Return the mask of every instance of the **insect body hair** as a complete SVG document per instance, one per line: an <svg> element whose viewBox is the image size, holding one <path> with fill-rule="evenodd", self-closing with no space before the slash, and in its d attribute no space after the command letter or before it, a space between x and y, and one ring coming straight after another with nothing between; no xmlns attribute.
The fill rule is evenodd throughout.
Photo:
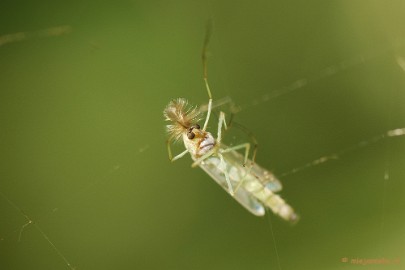
<svg viewBox="0 0 405 270"><path fill-rule="evenodd" d="M166 121L170 121L173 123L166 126L166 129L171 139L179 140L183 133L187 131L192 125L197 123L201 118L200 112L197 107L193 107L189 106L187 100L182 98L171 100L164 110L163 113Z"/></svg>

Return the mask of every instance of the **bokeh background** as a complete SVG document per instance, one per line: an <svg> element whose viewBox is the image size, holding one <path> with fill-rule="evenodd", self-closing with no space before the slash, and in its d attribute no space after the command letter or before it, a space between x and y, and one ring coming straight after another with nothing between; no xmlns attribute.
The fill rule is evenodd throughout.
<svg viewBox="0 0 405 270"><path fill-rule="evenodd" d="M0 269L343 269L405 269L405 183L405 137L388 138L361 148L359 144L392 129L405 127L405 71L399 63L405 62L405 7L403 1L225 1L1 1L0 9ZM259 140L258 163L280 175L284 185L282 195L301 215L301 221L293 227L271 214L263 218L255 217L241 207L201 170L190 168L191 160L188 156L172 164L168 161L162 111L171 98L184 97L194 104L206 104L207 97L202 79L201 51L206 23L213 21L213 34L209 49L209 78L215 100L229 96L241 109L234 119L248 128ZM320 157L344 151L339 159L286 175L292 170ZM229 145L248 140L243 133L231 130L225 139ZM396 260L390 264L359 265L357 259L377 259ZM209 128L216 132L215 117ZM29 218L36 224L27 224Z"/></svg>

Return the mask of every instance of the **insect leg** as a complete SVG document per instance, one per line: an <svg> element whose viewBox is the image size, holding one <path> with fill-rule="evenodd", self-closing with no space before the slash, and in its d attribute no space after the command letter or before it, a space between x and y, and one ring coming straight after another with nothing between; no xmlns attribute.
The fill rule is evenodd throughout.
<svg viewBox="0 0 405 270"><path fill-rule="evenodd" d="M206 119L203 127L203 131L205 131L207 127L209 120L211 112L212 106L212 96L210 88L208 83L207 68L207 49L211 35L211 25L209 24L208 23L202 51L203 72L203 76L206 88L209 98L208 108L207 113Z"/></svg>
<svg viewBox="0 0 405 270"><path fill-rule="evenodd" d="M220 153L225 153L230 152L244 148L245 148L244 162L243 167L247 163L249 151L250 149L250 143L244 143L239 145L238 145L224 149L221 149Z"/></svg>
<svg viewBox="0 0 405 270"><path fill-rule="evenodd" d="M214 148L208 152L194 161L194 164L193 162L192 167L196 167L197 166L203 161L207 158L211 156L216 150L217 152L216 148Z"/></svg>
<svg viewBox="0 0 405 270"><path fill-rule="evenodd" d="M248 159L248 156L250 148L250 143L246 143L238 145L225 149L220 152L223 153L234 151L240 149L245 148L245 157L243 167L247 163ZM236 186L234 192L238 192L237 191L241 186L244 182L248 174L249 176L251 169L253 166L253 160L251 164L248 168L245 175L243 177ZM255 156L255 152L253 155L254 155L253 157Z"/></svg>
<svg viewBox="0 0 405 270"><path fill-rule="evenodd" d="M172 162L177 161L175 160L182 158L186 153L187 155L188 150L187 149L181 153L177 155L174 157L172 156L171 145L170 147L171 143L171 140L167 140L166 145L167 143L167 147L169 159Z"/></svg>
<svg viewBox="0 0 405 270"><path fill-rule="evenodd" d="M221 153L224 153L243 148L245 148L245 156L243 166L246 166L247 160L248 162L248 157L251 145L249 144L251 143L246 143L239 145L228 148L224 150L221 150ZM225 132L228 128L230 123L228 124L227 124L225 119L225 115L221 110L219 118L218 127L217 142L220 143L222 139L222 126L224 126L224 128ZM252 157L252 163L251 165L252 167L255 160L257 151L257 141L253 135L251 134L241 126L238 123L236 127L241 128L242 131L247 133L251 137L254 144L253 152Z"/></svg>
<svg viewBox="0 0 405 270"><path fill-rule="evenodd" d="M203 131L205 131L207 127L209 120L212 108L212 98L211 91L210 91L207 78L204 78L204 79L206 86L209 97L209 100L207 114L203 128Z"/></svg>
<svg viewBox="0 0 405 270"><path fill-rule="evenodd" d="M227 130L227 124L225 120L225 114L221 111L220 113L218 125L217 142L220 143L222 139L222 125L223 125L225 130Z"/></svg>
<svg viewBox="0 0 405 270"><path fill-rule="evenodd" d="M238 184L235 189L235 193L243 183L244 182L247 175L250 174L252 168L255 162L258 147L258 143L256 138L255 137L252 132L242 125L238 123L234 122L230 122L229 121L228 126L229 128L231 124L232 125L238 128L249 136L253 145L253 151L251 159L251 162L245 175ZM243 166L245 167L247 162L248 162L248 156L250 148L250 144L249 143L249 148L246 148L245 153L245 158ZM229 151L236 150L242 148L244 144L241 145L232 147L233 148L227 149L225 150Z"/></svg>
<svg viewBox="0 0 405 270"><path fill-rule="evenodd" d="M230 183L229 174L227 168L226 162L225 162L223 157L222 154L218 154L219 158L220 158L221 162L220 166L224 166L224 171L225 177L228 187L228 191L232 197L233 195L234 197L234 193L231 182Z"/></svg>
<svg viewBox="0 0 405 270"><path fill-rule="evenodd" d="M252 163L251 165L252 167L255 161L258 147L258 142L253 133L245 127L242 125L234 121L233 120L232 125L239 129L243 132L246 133L247 137L248 135L250 139L253 144L253 148L252 159L251 157ZM246 161L245 162L246 164Z"/></svg>

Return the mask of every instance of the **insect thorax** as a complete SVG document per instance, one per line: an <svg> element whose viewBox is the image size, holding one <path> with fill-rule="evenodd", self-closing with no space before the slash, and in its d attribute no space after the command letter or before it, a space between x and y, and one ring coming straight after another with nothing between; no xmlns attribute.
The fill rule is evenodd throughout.
<svg viewBox="0 0 405 270"><path fill-rule="evenodd" d="M183 134L183 138L184 144L186 148L194 159L198 158L202 156L214 148L216 144L216 140L215 139L210 132L201 131L201 133L197 135L194 139L188 139L187 134Z"/></svg>

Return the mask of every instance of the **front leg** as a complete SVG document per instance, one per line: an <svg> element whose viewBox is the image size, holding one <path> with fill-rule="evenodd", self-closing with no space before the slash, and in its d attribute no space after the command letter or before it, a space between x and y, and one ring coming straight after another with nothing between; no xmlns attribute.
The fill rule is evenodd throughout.
<svg viewBox="0 0 405 270"><path fill-rule="evenodd" d="M193 162L192 167L196 167L197 166L206 159L212 155L213 155L216 150L214 147L213 149L212 149L202 156L197 159Z"/></svg>
<svg viewBox="0 0 405 270"><path fill-rule="evenodd" d="M232 185L230 181L229 174L227 167L227 165L223 157L223 155L218 153L218 155L220 159L221 163L220 166L222 165L224 169L224 173L226 182L228 187L228 191L232 197L235 193L234 192ZM236 190L235 191L236 193Z"/></svg>
<svg viewBox="0 0 405 270"><path fill-rule="evenodd" d="M224 112L221 111L220 114L218 124L217 142L220 143L222 139L222 126L224 126L224 130L226 131L228 127L227 126L225 119L225 115Z"/></svg>
<svg viewBox="0 0 405 270"><path fill-rule="evenodd" d="M182 158L186 153L187 155L188 150L187 149L174 157L172 156L171 145L171 141L169 140L166 141L168 153L169 159L172 162L177 161L175 160Z"/></svg>

